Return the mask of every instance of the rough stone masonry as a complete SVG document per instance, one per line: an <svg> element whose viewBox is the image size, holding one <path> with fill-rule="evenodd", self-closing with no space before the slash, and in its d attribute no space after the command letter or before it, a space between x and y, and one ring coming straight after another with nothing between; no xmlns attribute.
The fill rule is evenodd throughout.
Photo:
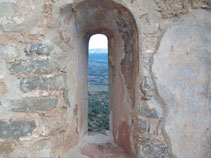
<svg viewBox="0 0 211 158"><path fill-rule="evenodd" d="M129 154L137 158L211 158L211 151L211 34L211 0L205 0L62 0L0 0L0 158L66 158L68 153L76 146L87 132L87 55L88 41L91 35L101 33L107 35L109 42L109 67L110 79L111 127L115 141Z"/></svg>

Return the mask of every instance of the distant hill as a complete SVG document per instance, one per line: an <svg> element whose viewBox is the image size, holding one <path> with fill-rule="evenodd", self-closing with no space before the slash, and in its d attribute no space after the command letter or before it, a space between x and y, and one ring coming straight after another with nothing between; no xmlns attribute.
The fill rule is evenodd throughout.
<svg viewBox="0 0 211 158"><path fill-rule="evenodd" d="M105 54L103 53L108 53L108 49L98 48L100 49L89 49L89 53L92 53L90 54L95 53L101 53Z"/></svg>
<svg viewBox="0 0 211 158"><path fill-rule="evenodd" d="M89 53L89 58L88 58L89 63L88 68L88 77L89 85L108 85L108 56L107 49L91 49L90 51L93 53Z"/></svg>
<svg viewBox="0 0 211 158"><path fill-rule="evenodd" d="M97 63L103 63L107 64L108 62L108 50L106 49L90 49L89 52L89 62L90 64L94 62Z"/></svg>

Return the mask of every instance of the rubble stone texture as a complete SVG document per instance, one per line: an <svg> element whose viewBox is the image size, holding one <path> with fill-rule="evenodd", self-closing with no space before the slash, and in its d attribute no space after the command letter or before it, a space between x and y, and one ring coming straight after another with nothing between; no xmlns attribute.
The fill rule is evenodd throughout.
<svg viewBox="0 0 211 158"><path fill-rule="evenodd" d="M87 79L88 55L88 41L92 34L101 33L107 35L109 42L109 67L111 118L110 122L114 138L117 144L132 157L139 158L211 158L211 70L211 0L205 0L0 0L0 158L68 158L68 153L76 147L88 130Z"/></svg>

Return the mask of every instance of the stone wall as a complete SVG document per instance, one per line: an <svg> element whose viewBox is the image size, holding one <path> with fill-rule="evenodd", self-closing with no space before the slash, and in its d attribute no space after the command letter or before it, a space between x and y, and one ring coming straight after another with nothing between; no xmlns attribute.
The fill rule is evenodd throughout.
<svg viewBox="0 0 211 158"><path fill-rule="evenodd" d="M114 81L111 86L120 88L111 89L115 97L110 99L113 106L113 133L117 142L128 152L136 157L143 158L175 157L182 158L210 158L211 138L210 130L211 120L210 110L211 102L211 75L210 71L211 65L211 0L205 0L106 0L99 0L99 4L94 0L0 0L0 158L21 157L38 158L51 158L66 157L66 153L76 145L86 132L87 122L86 91L87 85L86 81L87 77L87 44L89 36L97 31L109 35L111 56L110 65ZM101 11L106 8L110 8L110 4L114 4L119 12L113 14L113 19L109 12L104 16ZM101 27L96 27L103 18L107 23ZM80 9L81 5L86 4L89 12ZM86 15L96 20L83 21Z"/></svg>
<svg viewBox="0 0 211 158"><path fill-rule="evenodd" d="M9 150L17 150L10 141L13 140L18 147L25 148L32 143L38 143L38 147L40 144L42 139L53 141L52 137L56 138L55 134L66 128L67 124L63 119L66 119L66 110L70 105L67 93L68 93L67 82L67 75L61 63L58 59L63 54L57 50L52 46L40 43L29 42L21 51L20 46L13 44L5 45L0 48L1 62L1 118L0 127L1 147L1 153L9 156L10 157L15 157L13 154L5 153L3 149L8 148L12 148ZM23 152L21 148L21 151L17 151L19 156L26 155L30 158L34 156L39 157L41 156L31 149L25 149ZM39 151L45 156L49 157L52 148L56 147L56 143L51 143L51 147L44 147ZM9 144L4 148L4 143ZM61 53L57 56L56 53Z"/></svg>

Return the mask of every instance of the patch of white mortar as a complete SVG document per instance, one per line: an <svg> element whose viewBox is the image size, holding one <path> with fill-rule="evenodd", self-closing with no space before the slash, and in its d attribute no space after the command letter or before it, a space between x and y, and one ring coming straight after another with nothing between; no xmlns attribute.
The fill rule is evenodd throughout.
<svg viewBox="0 0 211 158"><path fill-rule="evenodd" d="M20 137L19 140L22 141L28 141L39 138L40 136L36 134L33 134L33 135L25 137Z"/></svg>
<svg viewBox="0 0 211 158"><path fill-rule="evenodd" d="M39 59L46 60L51 58L48 56L40 56Z"/></svg>
<svg viewBox="0 0 211 158"><path fill-rule="evenodd" d="M9 17L3 16L5 17L1 17L0 20L0 24L3 25L12 24L12 22L11 17Z"/></svg>
<svg viewBox="0 0 211 158"><path fill-rule="evenodd" d="M41 28L36 26L34 27L30 30L31 35L32 34L45 34L45 32L44 28Z"/></svg>
<svg viewBox="0 0 211 158"><path fill-rule="evenodd" d="M5 140L1 139L0 138L0 142L5 142Z"/></svg>
<svg viewBox="0 0 211 158"><path fill-rule="evenodd" d="M17 0L0 0L0 4L5 3L17 3Z"/></svg>
<svg viewBox="0 0 211 158"><path fill-rule="evenodd" d="M154 50L148 49L143 51L145 52L143 53L154 53Z"/></svg>
<svg viewBox="0 0 211 158"><path fill-rule="evenodd" d="M53 94L59 95L58 94L58 93L53 91L53 92L51 90L51 92L40 90L34 90L36 91L32 91L27 93L22 93L21 97L23 98L28 97L35 97L44 96L48 96L53 93Z"/></svg>
<svg viewBox="0 0 211 158"><path fill-rule="evenodd" d="M42 92L42 96L46 96L50 94L46 91L44 92Z"/></svg>
<svg viewBox="0 0 211 158"><path fill-rule="evenodd" d="M17 23L15 24L20 24L24 22L24 17L13 17L13 20Z"/></svg>

